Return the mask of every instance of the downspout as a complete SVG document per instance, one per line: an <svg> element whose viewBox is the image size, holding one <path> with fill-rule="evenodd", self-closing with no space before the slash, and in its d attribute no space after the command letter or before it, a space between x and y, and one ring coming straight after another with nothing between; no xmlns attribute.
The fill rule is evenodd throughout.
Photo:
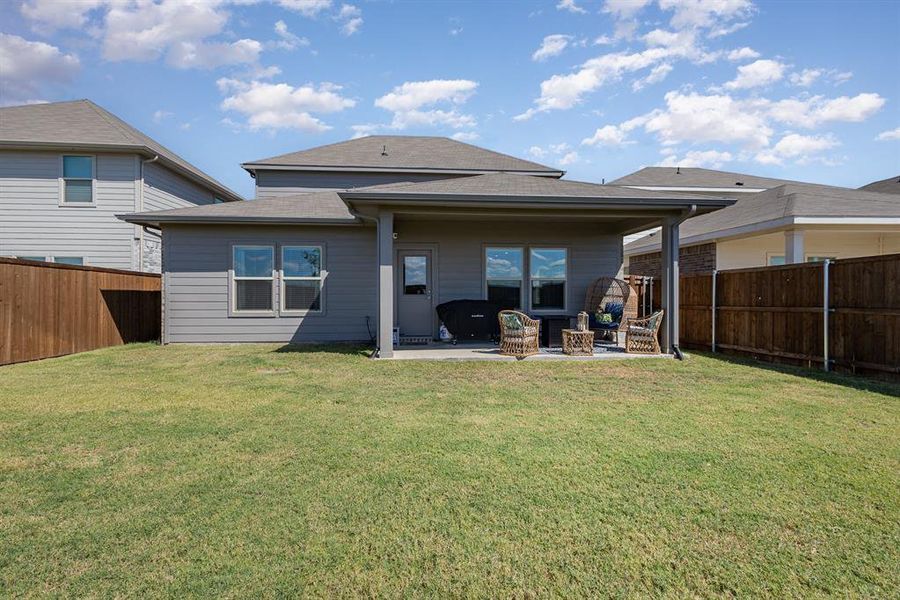
<svg viewBox="0 0 900 600"><path fill-rule="evenodd" d="M361 220L369 221L374 223L376 228L376 254L379 248L377 232L379 226L379 222L377 218L362 214L356 211L348 205L348 210L352 216ZM375 343L375 348L369 358L378 358L380 355L380 347L378 344L378 337L376 332L374 343ZM377 285L376 287L376 294L377 292Z"/></svg>
<svg viewBox="0 0 900 600"><path fill-rule="evenodd" d="M688 210L682 212L675 224L680 226L685 221L695 215L697 211L697 204L692 204ZM683 360L684 358L678 344L673 344L672 349L673 355L679 360ZM673 285L680 286L680 269L678 279ZM680 256L680 234L679 237L679 246L678 251ZM675 318L680 319L680 315L675 315ZM679 305L680 303L680 296L679 298Z"/></svg>
<svg viewBox="0 0 900 600"><path fill-rule="evenodd" d="M137 212L144 212L144 165L158 161L160 155L156 154L153 158L141 160L140 165L139 205ZM144 271L144 234L145 228L141 226L139 240L139 256L138 271Z"/></svg>

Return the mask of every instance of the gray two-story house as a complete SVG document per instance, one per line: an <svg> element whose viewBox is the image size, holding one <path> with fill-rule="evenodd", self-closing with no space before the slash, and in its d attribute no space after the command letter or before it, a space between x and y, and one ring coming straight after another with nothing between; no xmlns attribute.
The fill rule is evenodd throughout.
<svg viewBox="0 0 900 600"><path fill-rule="evenodd" d="M439 328L435 306L456 299L486 299L536 315L572 315L583 309L586 292L593 280L622 273L622 235L661 225L667 245L663 306L677 315L677 269L678 225L684 218L730 205L731 199L671 192L658 192L563 180L559 170L449 139L433 137L372 136L243 164L257 182L254 201L121 215L126 222L160 228L163 233L163 342L311 342L375 340L381 357L392 357L395 326L401 339L434 339ZM667 320L663 330L664 349L677 344L677 320Z"/></svg>
<svg viewBox="0 0 900 600"><path fill-rule="evenodd" d="M159 230L123 222L115 217L117 213L167 209L241 201L241 197L176 154L104 109L87 100L0 108L0 255L54 262L158 272L161 264L161 239Z"/></svg>

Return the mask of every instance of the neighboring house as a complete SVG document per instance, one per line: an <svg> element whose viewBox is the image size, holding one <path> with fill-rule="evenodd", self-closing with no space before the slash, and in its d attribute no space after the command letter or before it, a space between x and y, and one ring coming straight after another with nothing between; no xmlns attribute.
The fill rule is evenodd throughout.
<svg viewBox="0 0 900 600"><path fill-rule="evenodd" d="M89 100L0 108L0 255L50 261L156 272L160 270L160 234L115 219L116 213L184 207L242 200L240 196L174 153Z"/></svg>
<svg viewBox="0 0 900 600"><path fill-rule="evenodd" d="M395 323L402 338L434 338L439 331L434 307L451 299L486 298L539 315L573 315L582 309L588 285L598 277L618 275L622 269L622 235L663 224L667 236L677 233L677 224L691 209L702 214L734 203L730 199L666 192L655 192L561 180L562 171L444 138L381 136L358 139L243 165L257 179L257 201L122 215L126 222L161 228L163 235L163 342L253 342L364 341L375 337L382 357L392 356ZM677 297L670 279L662 283L664 306L677 312ZM666 322L664 348L677 343L677 325ZM674 255L665 264L674 267Z"/></svg>
<svg viewBox="0 0 900 600"><path fill-rule="evenodd" d="M827 258L846 258L900 252L900 197L844 188L757 177L704 169L651 167L616 180L612 184L633 186L637 189L658 191L667 190L700 194L723 195L738 199L734 205L717 213L689 218L680 228L680 272L687 273L823 260ZM629 242L624 246L628 273L636 275L660 276L660 236L654 233Z"/></svg>
<svg viewBox="0 0 900 600"><path fill-rule="evenodd" d="M859 188L860 190L865 191L883 193L900 194L900 176L894 176L883 180L873 182L865 185Z"/></svg>

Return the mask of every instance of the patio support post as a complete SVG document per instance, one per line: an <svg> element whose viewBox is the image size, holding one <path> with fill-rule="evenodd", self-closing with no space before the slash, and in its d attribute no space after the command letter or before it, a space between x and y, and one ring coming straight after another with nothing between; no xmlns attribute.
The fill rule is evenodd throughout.
<svg viewBox="0 0 900 600"><path fill-rule="evenodd" d="M665 312L662 328L662 342L661 346L664 353L672 353L674 347L679 345L679 227L680 219L676 216L664 218L662 226L662 251L661 272L662 276L661 307Z"/></svg>
<svg viewBox="0 0 900 600"><path fill-rule="evenodd" d="M391 358L393 353L394 298L393 271L393 250L394 216L392 212L381 211L378 217L378 261L379 265L378 274L378 335L377 340L380 358Z"/></svg>
<svg viewBox="0 0 900 600"><path fill-rule="evenodd" d="M805 262L804 257L804 232L801 230L790 230L785 232L785 264L800 264Z"/></svg>

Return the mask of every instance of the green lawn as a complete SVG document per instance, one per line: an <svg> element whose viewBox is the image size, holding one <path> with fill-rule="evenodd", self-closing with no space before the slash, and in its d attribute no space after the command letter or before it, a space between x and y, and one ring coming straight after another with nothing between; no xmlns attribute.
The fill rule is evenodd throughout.
<svg viewBox="0 0 900 600"><path fill-rule="evenodd" d="M598 362L444 363L369 361L362 350L277 352L277 346L133 346L0 368L0 595L92 596L489 596L493 597L596 596L817 596L898 597L900 586L900 387L694 355L683 363L662 360Z"/></svg>

